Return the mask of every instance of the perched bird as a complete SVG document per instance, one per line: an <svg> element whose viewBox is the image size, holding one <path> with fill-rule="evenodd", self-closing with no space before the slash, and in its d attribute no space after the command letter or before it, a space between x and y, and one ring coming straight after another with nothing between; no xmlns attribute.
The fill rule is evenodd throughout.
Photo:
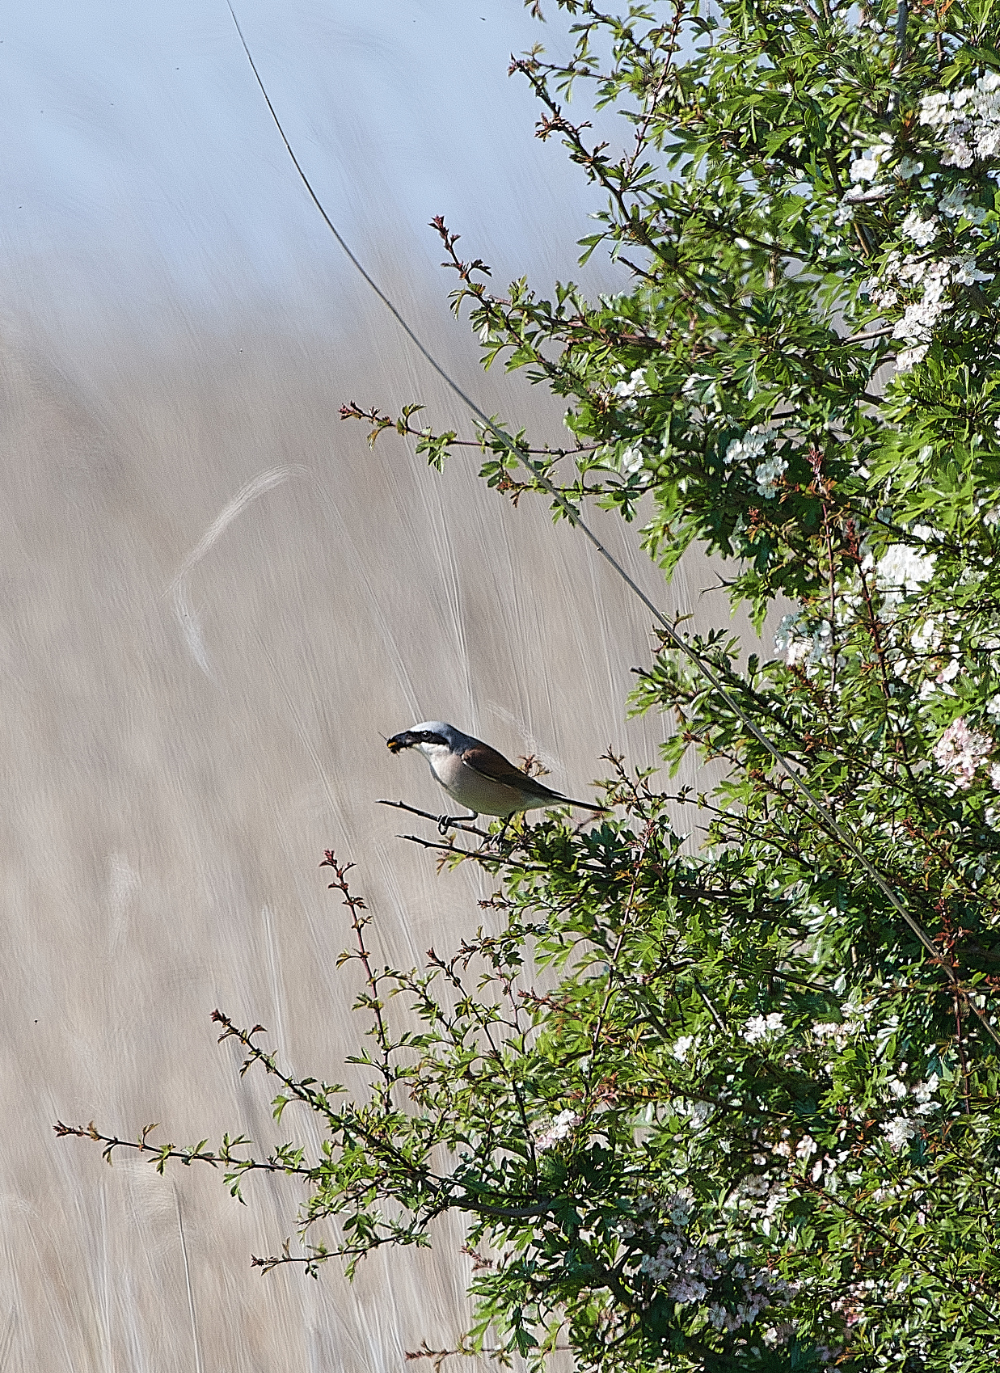
<svg viewBox="0 0 1000 1373"><path fill-rule="evenodd" d="M509 818L515 813L546 806L569 805L604 814L604 808L565 797L520 770L492 747L444 722L434 721L416 725L387 739L388 748L394 754L414 746L424 754L436 779L454 800L470 809L472 816L441 817L439 828L463 819L475 819L481 814Z"/></svg>

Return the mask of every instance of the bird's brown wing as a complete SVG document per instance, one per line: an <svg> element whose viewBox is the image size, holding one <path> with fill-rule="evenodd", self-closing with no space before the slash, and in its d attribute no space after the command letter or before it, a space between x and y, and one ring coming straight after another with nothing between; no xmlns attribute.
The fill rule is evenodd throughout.
<svg viewBox="0 0 1000 1373"><path fill-rule="evenodd" d="M483 743L477 742L465 750L462 755L463 762L478 774L492 781L513 787L539 797L558 797L556 793L536 779L531 777L517 768L498 751Z"/></svg>
<svg viewBox="0 0 1000 1373"><path fill-rule="evenodd" d="M465 765L485 778L517 789L539 798L601 812L602 808L586 803L574 801L551 789L535 778L518 769L498 751L483 743L478 742L463 751L462 758Z"/></svg>

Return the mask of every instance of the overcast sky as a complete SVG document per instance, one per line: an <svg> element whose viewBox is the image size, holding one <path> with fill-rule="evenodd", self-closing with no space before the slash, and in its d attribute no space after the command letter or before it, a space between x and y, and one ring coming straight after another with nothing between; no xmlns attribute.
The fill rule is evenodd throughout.
<svg viewBox="0 0 1000 1373"><path fill-rule="evenodd" d="M328 300L330 281L344 280L345 264L294 172L248 66L224 0L9 0L0 19L0 107L6 164L0 203L0 242L5 262L2 303L62 327L108 313L154 320L167 298L214 314L254 300ZM542 39L554 53L567 49L565 19L551 6L550 23L540 26L513 0L234 0L241 24L290 140L332 217L377 271L398 276L436 269L442 255L426 221L442 212L469 252L490 260L500 278L525 269L577 277L574 242L587 231L586 213L600 202L558 144L534 139L535 102L523 79L506 77L509 56Z"/></svg>

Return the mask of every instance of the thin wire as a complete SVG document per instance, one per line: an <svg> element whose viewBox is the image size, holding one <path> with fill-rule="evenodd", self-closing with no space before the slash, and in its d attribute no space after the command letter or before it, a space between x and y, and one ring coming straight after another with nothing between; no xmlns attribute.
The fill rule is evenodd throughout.
<svg viewBox="0 0 1000 1373"><path fill-rule="evenodd" d="M302 183L333 236L360 275L387 308L427 362L478 420L514 457L558 505L573 526L579 529L653 616L672 645L690 660L748 731L775 761L837 841L851 854L923 946L944 971L956 990L960 991L993 1040L1000 1046L1000 1035L975 1003L975 993L961 983L953 968L942 959L941 953L931 938L821 800L801 778L787 757L761 730L732 697L708 662L688 643L584 521L579 512L528 456L520 451L514 443L444 369L391 300L357 258L329 216L297 158L266 89L242 31L231 1L226 0L243 49L274 123Z"/></svg>

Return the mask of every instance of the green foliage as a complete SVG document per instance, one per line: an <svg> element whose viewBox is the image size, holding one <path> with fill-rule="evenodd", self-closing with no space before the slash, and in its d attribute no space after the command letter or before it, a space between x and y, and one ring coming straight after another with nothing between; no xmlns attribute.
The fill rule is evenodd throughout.
<svg viewBox="0 0 1000 1373"><path fill-rule="evenodd" d="M583 257L604 246L630 273L630 288L592 303L571 283L542 298L522 279L493 295L484 263L459 258L454 233L435 221L484 352L567 398L568 447L559 450L492 422L465 439L351 405L343 415L412 435L435 468L460 443L484 450L483 479L513 500L541 491L572 519L594 501L642 524L643 545L668 574L694 542L729 560L731 593L762 620L779 596L789 599L773 662L747 661L724 635L683 641L667 633L634 690L633 709L668 711L677 724L664 756L675 767L689 748L727 767L713 795L666 795L612 757L606 791L617 814L582 833L556 815L471 849L440 843L444 863L477 862L498 878L491 925L422 969L377 969L365 941L369 918L333 854L327 857L353 919L372 1045L352 1060L371 1071L370 1095L334 1101L339 1090L281 1072L250 1034L220 1020L283 1085L275 1115L293 1098L320 1114L328 1139L318 1160L285 1146L256 1162L238 1139L215 1154L235 1191L250 1167L305 1175L304 1252L261 1261L317 1263L338 1252L352 1265L378 1245L429 1243L437 1216L465 1215L479 1319L460 1347L541 1362L558 1344L591 1369L992 1371L1000 1364L998 1084L1000 953L999 397L995 270L1000 252L1000 62L993 2L892 5L636 2L607 15L589 0L559 0L572 22L573 55L553 64L540 48L513 63L541 101L540 137L556 137L608 198ZM625 151L594 140L565 111L579 94L626 124ZM694 856L670 827L667 803L690 805L707 841ZM392 1029L391 997L403 998L420 1028ZM143 1136L136 1148L191 1163L206 1152L153 1148ZM344 1242L318 1238L335 1217Z"/></svg>

